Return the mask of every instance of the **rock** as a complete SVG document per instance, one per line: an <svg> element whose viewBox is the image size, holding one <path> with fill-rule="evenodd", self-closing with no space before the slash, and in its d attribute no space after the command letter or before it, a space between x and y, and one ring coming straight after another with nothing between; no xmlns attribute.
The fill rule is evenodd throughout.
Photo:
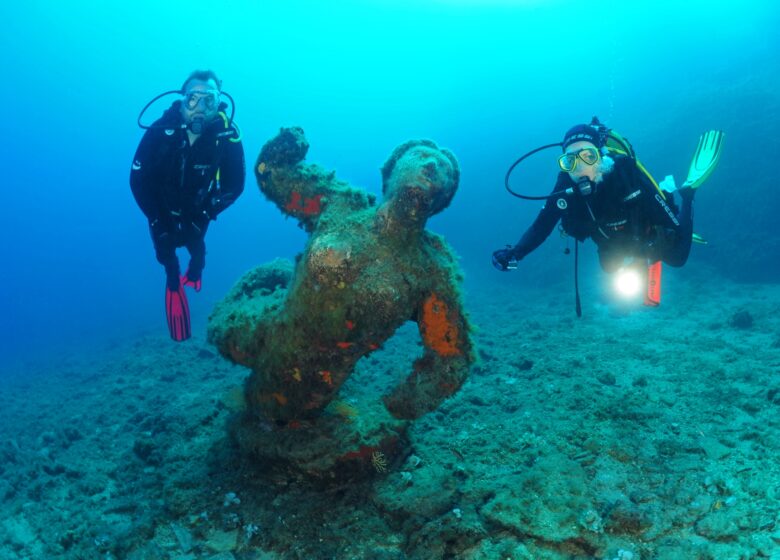
<svg viewBox="0 0 780 560"><path fill-rule="evenodd" d="M208 557L204 560L235 560L235 556L230 552L222 552Z"/></svg>
<svg viewBox="0 0 780 560"><path fill-rule="evenodd" d="M608 532L618 534L640 534L645 532L652 527L653 523L651 517L646 510L628 503L619 503L610 511L605 523L605 528Z"/></svg>
<svg viewBox="0 0 780 560"><path fill-rule="evenodd" d="M533 368L533 362L527 359L523 359L521 360L515 364L515 367L520 371L527 371Z"/></svg>
<svg viewBox="0 0 780 560"><path fill-rule="evenodd" d="M179 544L180 548L182 552L187 553L192 549L193 543L193 538L190 532L185 528L175 523L171 523L171 528Z"/></svg>
<svg viewBox="0 0 780 560"><path fill-rule="evenodd" d="M17 516L5 519L2 523L2 527L5 531L6 535L6 540L15 547L22 549L29 549L30 545L37 539L34 529L24 517Z"/></svg>
<svg viewBox="0 0 780 560"><path fill-rule="evenodd" d="M238 530L228 531L213 530L209 534L205 544L207 549L213 552L223 553L232 551L237 546Z"/></svg>
<svg viewBox="0 0 780 560"><path fill-rule="evenodd" d="M616 379L615 375L610 372L603 372L597 375L598 381L604 385L612 386L616 385Z"/></svg>
<svg viewBox="0 0 780 560"><path fill-rule="evenodd" d="M732 315L729 321L729 325L734 328L739 329L749 329L753 326L754 320L752 316L748 311L744 310L740 310Z"/></svg>
<svg viewBox="0 0 780 560"><path fill-rule="evenodd" d="M708 515L701 519L695 526L696 533L711 540L720 541L735 540L740 532L733 518L723 510L719 510Z"/></svg>
<svg viewBox="0 0 780 560"><path fill-rule="evenodd" d="M160 464L159 452L158 454L156 448L154 441L149 436L143 436L136 439L133 446L133 451L137 457L148 464Z"/></svg>
<svg viewBox="0 0 780 560"><path fill-rule="evenodd" d="M591 504L583 493L582 481L585 477L580 465L558 457L548 457L539 459L533 468L514 475L504 481L503 487L497 490L494 497L488 501L482 509L481 514L487 523L499 525L513 531L552 543L559 543L582 538L587 531L578 524L578 515L591 508Z"/></svg>
<svg viewBox="0 0 780 560"><path fill-rule="evenodd" d="M63 434L68 442L73 442L78 440L83 439L83 434L76 428L72 426L68 426L63 429Z"/></svg>

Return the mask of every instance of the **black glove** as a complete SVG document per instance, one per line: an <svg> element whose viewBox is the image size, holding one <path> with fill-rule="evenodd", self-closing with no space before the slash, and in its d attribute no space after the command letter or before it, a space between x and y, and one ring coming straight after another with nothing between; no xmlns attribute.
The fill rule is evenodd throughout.
<svg viewBox="0 0 780 560"><path fill-rule="evenodd" d="M495 268L500 271L508 271L510 261L520 260L515 255L513 249L508 246L507 248L498 250L492 254L492 263Z"/></svg>

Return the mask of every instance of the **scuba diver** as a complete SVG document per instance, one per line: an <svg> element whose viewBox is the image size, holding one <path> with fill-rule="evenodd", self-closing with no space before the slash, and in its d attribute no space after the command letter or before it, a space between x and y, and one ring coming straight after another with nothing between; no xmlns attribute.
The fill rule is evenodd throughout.
<svg viewBox="0 0 780 560"><path fill-rule="evenodd" d="M525 199L546 201L538 216L516 245L497 250L492 254L492 263L500 272L516 268L516 263L542 244L560 220L562 231L575 239L575 267L577 260L578 243L589 237L597 244L601 268L610 274L622 270L624 265L638 262L648 265L648 293L644 304L657 306L660 302L660 262L676 267L684 265L688 258L693 240L704 241L693 232L693 202L696 191L712 172L719 158L724 134L718 131L710 131L701 136L686 182L677 191L681 200L680 207L674 202L671 191L675 190L673 177L669 177L659 186L636 157L631 146L624 138L600 123L596 116L589 124L578 124L567 131L561 143L543 146L526 154L515 162L506 174L506 188L514 195ZM558 159L560 170L552 193L545 197L529 197L513 192L509 184L509 178L514 168L527 157L545 149L561 146L564 152ZM577 289L577 315L582 315ZM575 268L575 290L577 285Z"/></svg>
<svg viewBox="0 0 780 560"><path fill-rule="evenodd" d="M136 151L130 174L131 190L138 205L147 218L157 260L164 266L166 275L165 307L170 336L177 341L184 341L191 336L189 309L184 287L188 286L199 292L202 285L202 273L205 266L205 236L210 222L234 202L243 191L245 178L245 159L239 131L233 120L235 106L231 97L221 90L221 82L212 70L192 72L180 89L159 94L145 106L138 118L138 125L146 131ZM160 98L172 94L179 96L152 126L141 125L141 118L150 105ZM177 247L186 247L190 255L189 267L182 277L176 252ZM232 108L230 118L226 114L228 104L221 100L224 95L230 100Z"/></svg>

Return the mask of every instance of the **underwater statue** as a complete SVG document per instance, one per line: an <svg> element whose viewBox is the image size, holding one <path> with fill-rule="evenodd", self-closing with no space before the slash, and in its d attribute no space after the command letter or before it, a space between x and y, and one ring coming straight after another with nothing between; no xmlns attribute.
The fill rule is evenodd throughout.
<svg viewBox="0 0 780 560"><path fill-rule="evenodd" d="M261 191L286 214L296 218L311 238L295 265L277 262L257 268L244 276L213 312L209 326L209 338L224 356L253 370L245 386L246 413L273 427L295 426L315 420L333 399L360 359L381 347L404 322L417 322L423 353L413 362L409 376L384 397L385 408L397 419L414 419L432 410L458 390L466 378L474 358L469 322L463 310L458 286L461 279L454 254L442 238L424 229L428 218L448 207L459 184L459 166L453 154L428 140L409 141L397 147L381 169L383 201L377 205L375 197L336 178L335 173L304 161L309 145L301 128L283 128L261 151L254 169Z"/></svg>

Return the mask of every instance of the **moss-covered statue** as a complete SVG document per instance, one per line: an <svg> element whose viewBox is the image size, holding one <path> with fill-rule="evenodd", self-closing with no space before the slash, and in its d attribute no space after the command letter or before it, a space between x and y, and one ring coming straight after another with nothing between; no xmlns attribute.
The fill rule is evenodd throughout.
<svg viewBox="0 0 780 560"><path fill-rule="evenodd" d="M382 345L405 321L417 321L424 350L403 382L383 398L387 408L395 418L412 419L436 408L443 400L457 391L467 376L473 355L469 324L463 311L458 288L460 277L453 254L442 238L424 229L428 218L448 207L459 184L459 166L453 154L428 140L410 141L397 147L381 170L384 201L376 205L375 197L342 181L317 165L303 163L309 145L300 128L285 128L262 148L254 170L262 192L286 214L295 217L311 237L293 271L277 265L260 267L243 277L212 315L209 335L223 355L253 370L245 388L248 412L281 426L314 419L323 411L353 370L357 361Z"/></svg>

